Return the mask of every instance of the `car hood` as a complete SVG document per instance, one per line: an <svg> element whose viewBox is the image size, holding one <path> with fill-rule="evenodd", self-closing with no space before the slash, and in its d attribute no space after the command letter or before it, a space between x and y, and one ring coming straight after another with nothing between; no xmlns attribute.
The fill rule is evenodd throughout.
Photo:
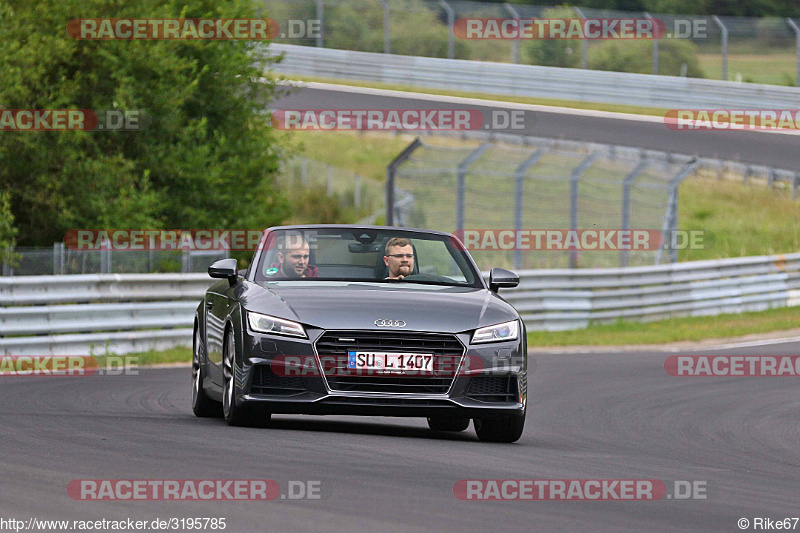
<svg viewBox="0 0 800 533"><path fill-rule="evenodd" d="M516 319L518 315L510 305L489 290L459 287L437 287L364 284L344 284L337 286L321 286L318 281L306 285L285 287L270 284L266 286L251 283L242 300L245 309L289 319L314 327L325 329L378 329L374 321L379 319L403 321L407 324L402 329L408 331L418 331L458 333L479 327Z"/></svg>

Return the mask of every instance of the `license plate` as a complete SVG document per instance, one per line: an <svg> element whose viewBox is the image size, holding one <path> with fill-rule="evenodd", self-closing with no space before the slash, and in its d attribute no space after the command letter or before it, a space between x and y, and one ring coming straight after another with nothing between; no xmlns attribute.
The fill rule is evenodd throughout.
<svg viewBox="0 0 800 533"><path fill-rule="evenodd" d="M382 352L366 352L348 351L348 369L375 371L381 373L433 373L433 354L386 353Z"/></svg>

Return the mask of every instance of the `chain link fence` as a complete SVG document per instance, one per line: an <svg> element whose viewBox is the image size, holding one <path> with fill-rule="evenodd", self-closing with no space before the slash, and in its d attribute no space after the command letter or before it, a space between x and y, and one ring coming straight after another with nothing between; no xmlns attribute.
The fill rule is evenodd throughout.
<svg viewBox="0 0 800 533"><path fill-rule="evenodd" d="M659 243L646 249L592 249L546 246L504 250L490 242L488 249L467 245L482 270L494 266L518 269L643 266L677 261L678 249L685 237L678 233L678 187L691 174L761 183L774 188L791 188L796 199L800 182L800 172L746 165L736 162L695 158L651 150L583 142L508 135L489 136L473 134L458 138L439 135L416 140L388 169L388 183L393 185L393 210L387 210L387 220L398 226L423 227L451 232L493 233L511 229L515 235L536 231L582 232L641 231L651 235L660 234Z"/></svg>
<svg viewBox="0 0 800 533"><path fill-rule="evenodd" d="M280 22L282 33L274 42L349 50L419 56L624 71L785 85L800 85L800 19L674 15L633 11L614 11L585 8L489 3L461 0L272 0L265 5L266 15ZM583 40L484 40L459 38L453 28L458 20L468 18L603 18L641 19L650 17L663 21L666 32L661 39L614 42L609 39ZM301 21L319 21L312 31L300 32Z"/></svg>

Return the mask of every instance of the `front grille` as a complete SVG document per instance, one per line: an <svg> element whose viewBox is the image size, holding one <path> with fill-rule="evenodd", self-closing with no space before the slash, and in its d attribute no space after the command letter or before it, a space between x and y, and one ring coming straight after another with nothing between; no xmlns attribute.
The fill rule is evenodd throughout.
<svg viewBox="0 0 800 533"><path fill-rule="evenodd" d="M477 400L487 402L517 402L517 380L515 376L479 376L472 379L468 388L467 397Z"/></svg>
<svg viewBox="0 0 800 533"><path fill-rule="evenodd" d="M268 365L259 365L254 368L253 386L251 390L252 394L273 395L291 395L298 394L308 391L302 378L294 376L281 376L274 373Z"/></svg>
<svg viewBox="0 0 800 533"><path fill-rule="evenodd" d="M383 332L379 331L331 331L324 334L316 341L317 352L322 360L325 373L329 387L336 391L388 393L442 394L448 391L452 383L464 352L464 347L454 335L392 331ZM411 353L434 354L433 373L422 375L408 375L388 374L355 375L355 371L347 369L347 355L350 350L370 352ZM326 361L336 360L330 367Z"/></svg>

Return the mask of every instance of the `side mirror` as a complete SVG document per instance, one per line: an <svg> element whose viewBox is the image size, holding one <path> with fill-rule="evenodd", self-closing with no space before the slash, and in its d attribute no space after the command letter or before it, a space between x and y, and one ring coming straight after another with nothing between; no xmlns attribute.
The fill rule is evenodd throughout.
<svg viewBox="0 0 800 533"><path fill-rule="evenodd" d="M213 278L228 279L231 285L235 284L237 277L237 260L232 258L218 260L210 266L209 265L208 272L209 276Z"/></svg>
<svg viewBox="0 0 800 533"><path fill-rule="evenodd" d="M489 281L489 286L491 291L497 293L500 288L515 288L519 283L519 277L516 273L500 268L493 268L490 270Z"/></svg>

